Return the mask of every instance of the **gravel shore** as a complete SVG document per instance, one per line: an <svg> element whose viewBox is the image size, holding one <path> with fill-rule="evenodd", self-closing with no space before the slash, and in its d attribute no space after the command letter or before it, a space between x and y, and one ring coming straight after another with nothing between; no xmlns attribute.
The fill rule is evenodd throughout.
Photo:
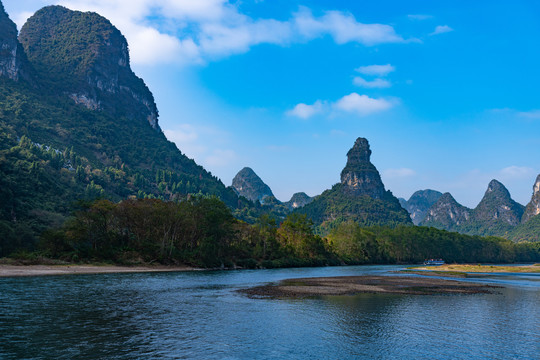
<svg viewBox="0 0 540 360"><path fill-rule="evenodd" d="M0 265L0 277L12 277L35 276L60 275L89 274L114 273L131 273L156 272L192 271L197 269L189 267L167 267L163 266L149 267L138 266L134 267L114 266L79 265L78 265Z"/></svg>
<svg viewBox="0 0 540 360"><path fill-rule="evenodd" d="M494 286L450 280L421 277L387 276L348 276L343 277L300 278L284 280L276 284L270 284L241 290L239 291L255 298L300 298L330 295L351 295L363 293L384 293L421 295L438 294L467 294L490 293Z"/></svg>

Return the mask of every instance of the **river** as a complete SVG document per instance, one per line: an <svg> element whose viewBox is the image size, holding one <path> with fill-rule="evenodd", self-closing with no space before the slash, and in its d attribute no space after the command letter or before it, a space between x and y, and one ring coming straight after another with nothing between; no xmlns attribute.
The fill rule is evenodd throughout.
<svg viewBox="0 0 540 360"><path fill-rule="evenodd" d="M540 274L491 274L478 277L476 281L505 286L492 294L458 295L401 295L363 294L355 296L334 296L317 299L290 300L250 299L234 290L288 278L374 274L392 274L400 266L352 266L317 268L198 272L79 275L0 279L0 359L312 359L411 359L415 358L448 359L540 359Z"/></svg>

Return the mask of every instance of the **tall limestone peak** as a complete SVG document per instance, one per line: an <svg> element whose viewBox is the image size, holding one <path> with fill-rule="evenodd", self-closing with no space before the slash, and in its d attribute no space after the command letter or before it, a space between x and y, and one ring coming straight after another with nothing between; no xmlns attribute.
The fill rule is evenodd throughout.
<svg viewBox="0 0 540 360"><path fill-rule="evenodd" d="M524 210L524 206L514 201L509 192L503 184L496 180L492 180L489 184L484 196L481 201L472 213L473 220L477 222L492 222L501 221L507 224L514 226L520 223Z"/></svg>
<svg viewBox="0 0 540 360"><path fill-rule="evenodd" d="M124 35L105 18L96 13L73 11L61 6L47 6L31 16L21 30L19 38L32 65L49 84L53 88L62 92L78 103L92 110L103 110L133 119L142 119L147 121L154 129L158 129L158 113L152 94L143 81L134 74L130 67L128 45Z"/></svg>
<svg viewBox="0 0 540 360"><path fill-rule="evenodd" d="M522 218L522 222L526 222L531 218L539 214L540 214L540 175L538 175L535 182L533 186L533 193L530 201L526 207Z"/></svg>
<svg viewBox="0 0 540 360"><path fill-rule="evenodd" d="M463 206L456 201L451 194L447 192L442 195L437 202L430 207L424 220L419 224L423 226L431 226L451 230L466 223L469 219L471 210Z"/></svg>
<svg viewBox="0 0 540 360"><path fill-rule="evenodd" d="M400 202L404 208L408 211L414 224L417 225L422 222L427 214L427 212L432 205L436 203L443 194L438 191L428 189L416 191L407 201L404 200Z"/></svg>
<svg viewBox="0 0 540 360"><path fill-rule="evenodd" d="M318 231L322 234L326 234L341 223L347 221L353 221L363 226L369 226L382 225L386 226L407 225L412 225L410 217L406 210L401 206L399 201L390 191L386 191L376 168L370 161L371 152L368 141L364 138L358 138L351 149L347 152L348 161L341 174L341 182L317 196L308 204L293 211L306 215L312 219Z"/></svg>
<svg viewBox="0 0 540 360"><path fill-rule="evenodd" d="M16 81L22 78L28 80L30 79L30 71L24 51L24 50L17 38L17 29L16 25L9 17L4 8L2 3L0 1L0 76L4 76Z"/></svg>
<svg viewBox="0 0 540 360"><path fill-rule="evenodd" d="M382 199L385 193L385 189L379 173L375 167L370 161L371 152L368 140L364 138L358 138L351 149L347 152L347 163L341 174L341 182L344 186L344 190L349 193L357 196L366 195L375 199Z"/></svg>
<svg viewBox="0 0 540 360"><path fill-rule="evenodd" d="M300 192L292 195L291 199L288 202L284 203L290 210L296 209L304 206L308 204L313 201L313 198L309 197L306 193L302 192Z"/></svg>
<svg viewBox="0 0 540 360"><path fill-rule="evenodd" d="M245 167L237 173L232 182L232 187L239 195L244 197L252 201L259 201L263 202L266 197L270 196L274 196L269 186L265 184L259 176L249 167Z"/></svg>

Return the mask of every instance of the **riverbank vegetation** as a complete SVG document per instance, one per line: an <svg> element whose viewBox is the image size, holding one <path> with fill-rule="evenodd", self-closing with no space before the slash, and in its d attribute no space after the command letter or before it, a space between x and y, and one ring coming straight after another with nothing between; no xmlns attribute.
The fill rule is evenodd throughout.
<svg viewBox="0 0 540 360"><path fill-rule="evenodd" d="M236 219L226 205L216 197L194 196L179 202L167 202L156 199L133 199L116 203L103 199L79 204L79 209L61 227L45 231L36 245L22 249L12 249L11 257L43 257L72 262L104 262L126 265L157 264L174 265L182 264L210 268L222 267L263 268L279 267L387 263L418 263L427 258L442 258L451 263L473 263L484 262L503 263L540 261L540 243L515 243L501 238L462 235L432 228L407 226L363 228L353 221L343 223L335 228L329 235L323 238L314 233L312 221L305 215L294 213L279 221L269 215L261 215L254 225ZM0 242L0 250L9 255Z"/></svg>

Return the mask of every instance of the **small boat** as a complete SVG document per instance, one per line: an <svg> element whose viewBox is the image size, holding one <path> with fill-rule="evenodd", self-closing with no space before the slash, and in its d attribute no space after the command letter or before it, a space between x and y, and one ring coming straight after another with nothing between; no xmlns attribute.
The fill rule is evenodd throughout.
<svg viewBox="0 0 540 360"><path fill-rule="evenodd" d="M445 263L445 261L441 259L429 259L424 261L424 265L432 265L437 266L444 265Z"/></svg>

